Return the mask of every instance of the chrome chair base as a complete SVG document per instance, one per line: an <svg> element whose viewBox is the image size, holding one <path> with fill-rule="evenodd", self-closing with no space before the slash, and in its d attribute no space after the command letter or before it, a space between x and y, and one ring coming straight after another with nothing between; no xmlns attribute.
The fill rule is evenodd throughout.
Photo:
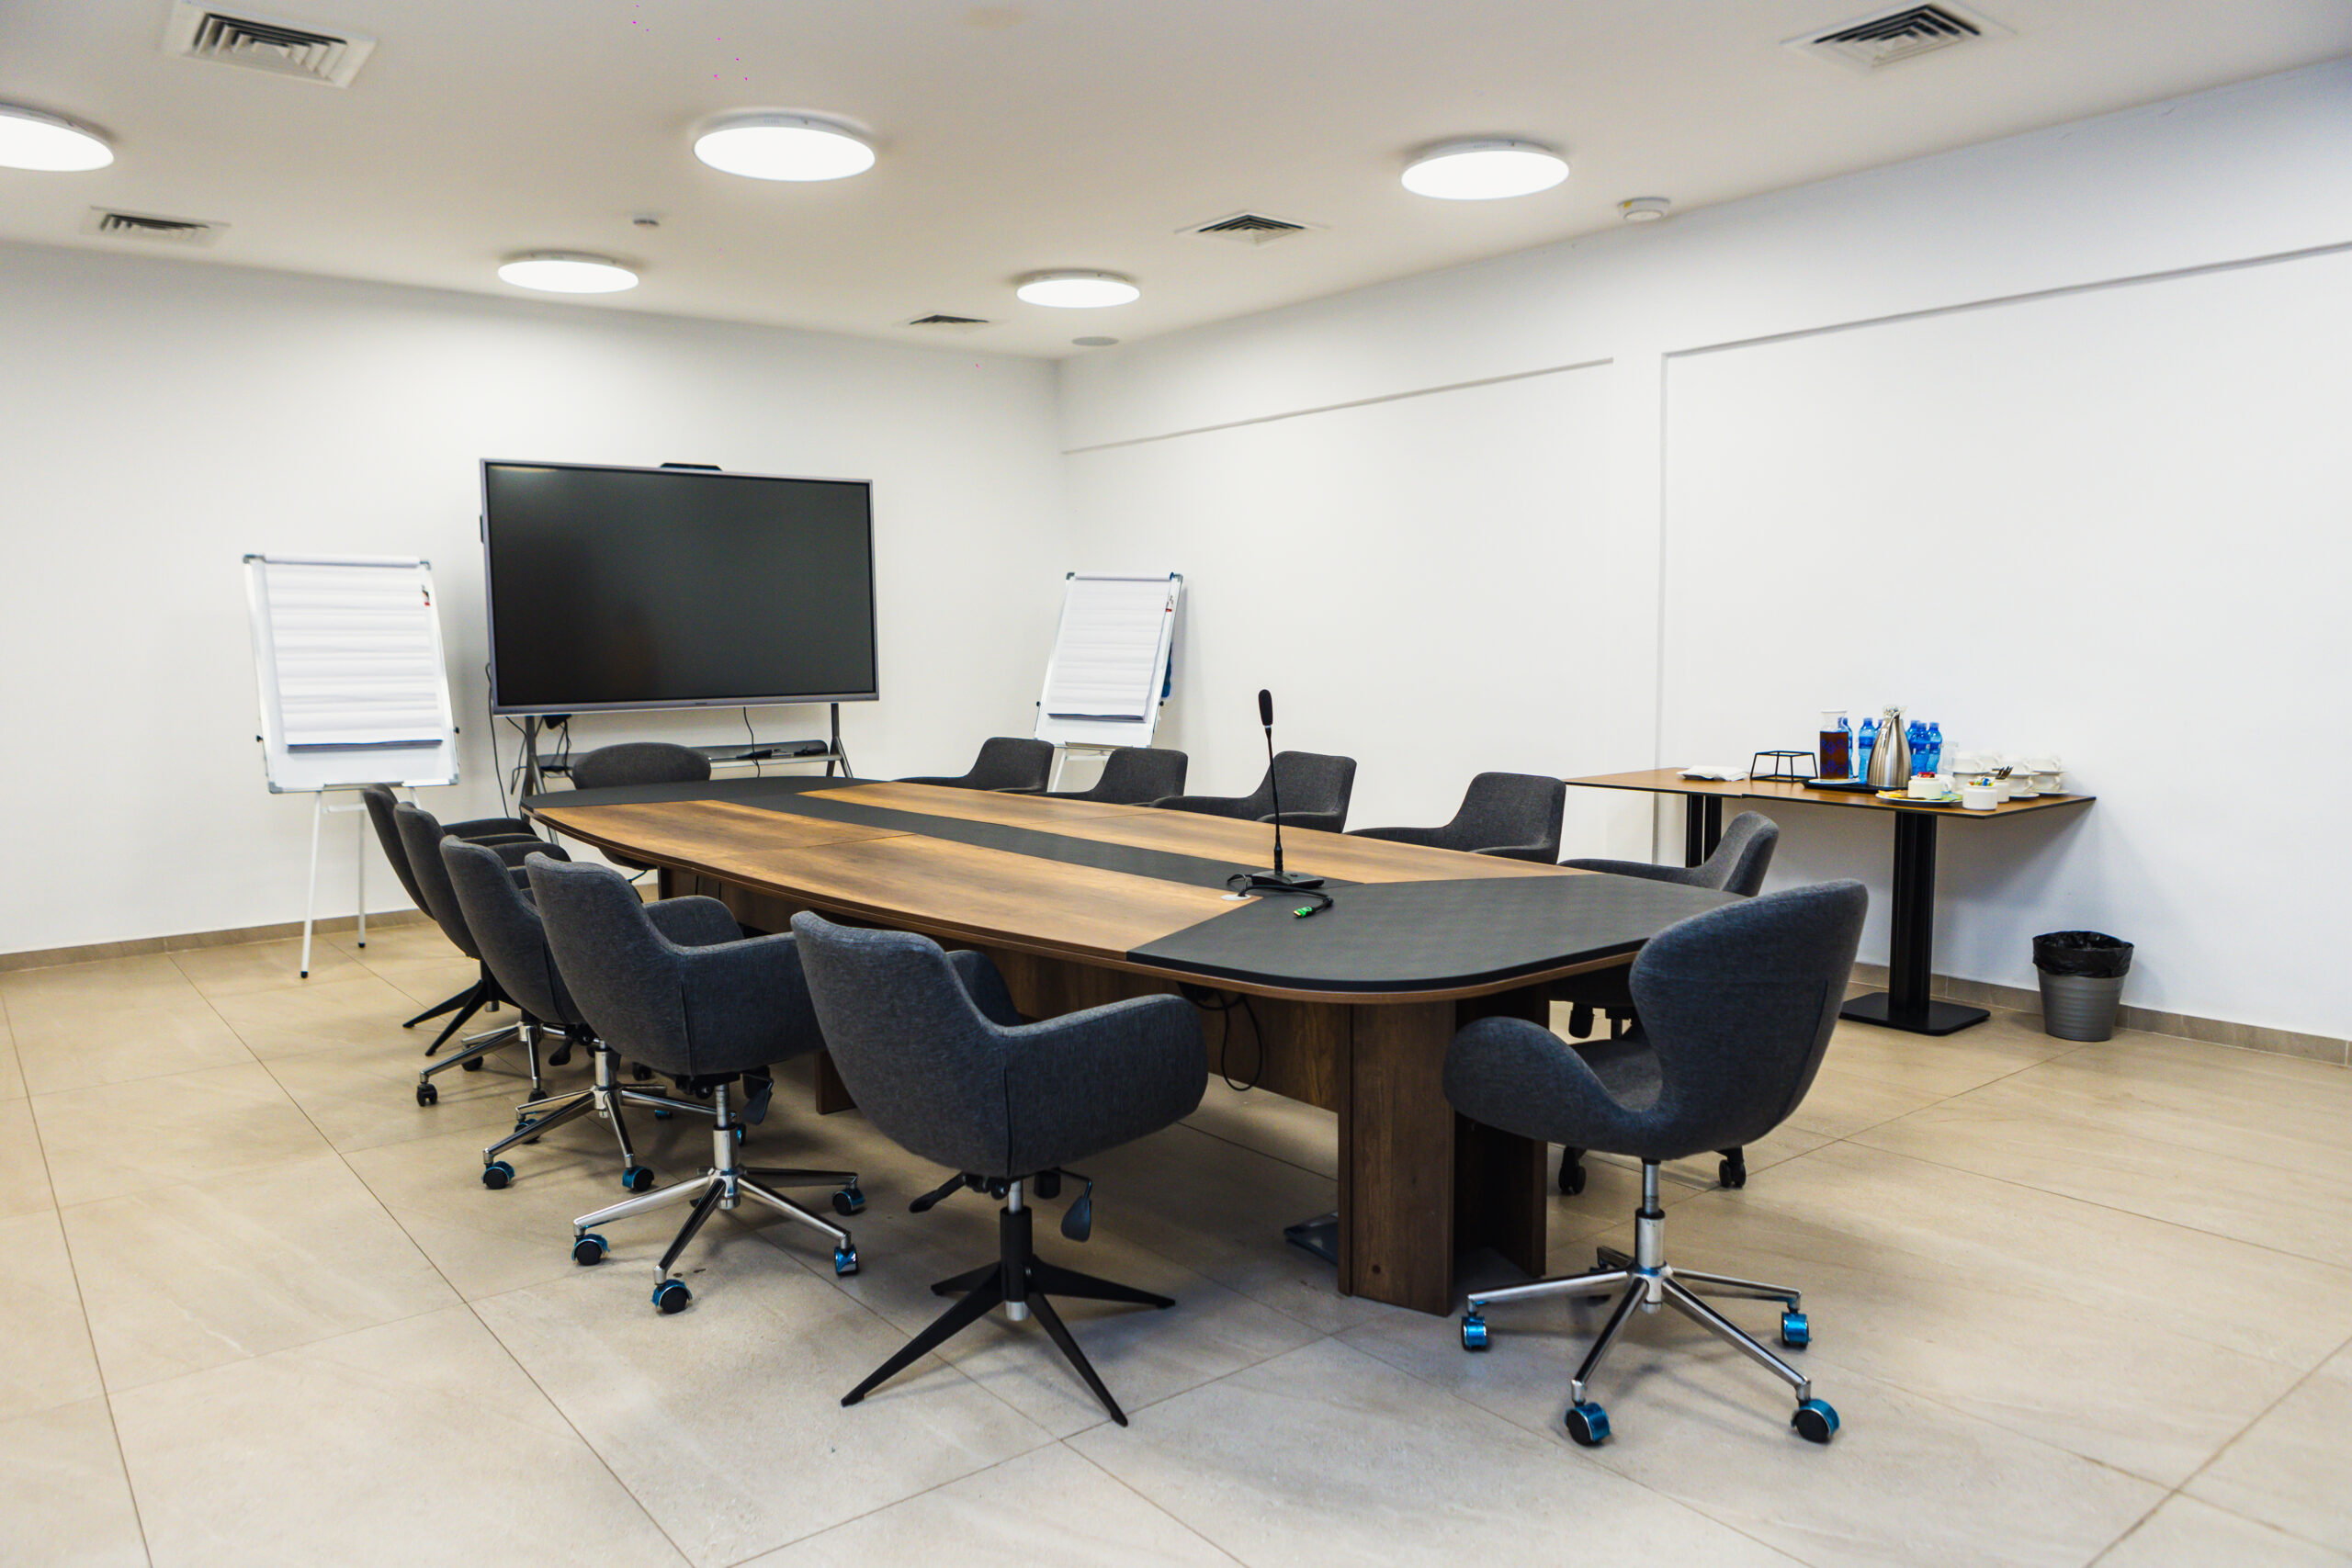
<svg viewBox="0 0 2352 1568"><path fill-rule="evenodd" d="M644 1193L582 1216L574 1222L573 1260L584 1266L600 1262L608 1247L594 1226L675 1203L692 1202L692 1211L658 1264L652 1303L665 1314L681 1311L692 1297L685 1284L672 1276L675 1263L713 1212L734 1209L747 1197L820 1232L834 1242L833 1262L837 1277L856 1274L860 1262L850 1233L784 1197L770 1184L837 1186L832 1205L844 1217L861 1210L865 1202L854 1171L741 1167L738 1163L738 1132L727 1085L721 1084L713 1093L713 1164L698 1178Z"/></svg>
<svg viewBox="0 0 2352 1568"><path fill-rule="evenodd" d="M592 1112L608 1123L620 1151L623 1186L635 1192L651 1185L651 1170L639 1162L621 1107L625 1102L649 1106L659 1115L683 1110L705 1115L715 1115L715 1105L694 1100L682 1100L619 1084L615 1080L616 1053L592 1036L587 1043L594 1065L592 1086L576 1093L548 1096L539 1093L535 1080L535 1097L517 1106L515 1129L482 1151L485 1186L504 1187L507 1179L492 1179L493 1171L510 1179L514 1172L500 1156L516 1144L534 1142L556 1127Z"/></svg>
<svg viewBox="0 0 2352 1568"><path fill-rule="evenodd" d="M1638 1307L1648 1312L1670 1305L1790 1384L1798 1405L1791 1425L1810 1440L1826 1443L1838 1426L1835 1410L1813 1397L1809 1378L1702 1301L1702 1296L1726 1296L1781 1303L1781 1344L1800 1350L1810 1342L1809 1325L1796 1288L1672 1267L1665 1258L1658 1164L1643 1163L1643 1204L1636 1216L1636 1251L1633 1256L1606 1247L1598 1250L1595 1269L1468 1295L1460 1330L1464 1350L1484 1350L1489 1338L1484 1313L1489 1305L1553 1295L1581 1297L1617 1295L1617 1305L1570 1381L1571 1403L1566 1420L1571 1435L1584 1446L1595 1446L1610 1435L1606 1413L1589 1394L1600 1363Z"/></svg>
<svg viewBox="0 0 2352 1568"><path fill-rule="evenodd" d="M458 1051L420 1069L415 1094L420 1107L436 1103L439 1092L431 1080L434 1077L453 1067L478 1071L486 1054L518 1043L524 1045L534 1096L544 1094L537 1027L527 1019L514 1024L467 1038Z"/></svg>

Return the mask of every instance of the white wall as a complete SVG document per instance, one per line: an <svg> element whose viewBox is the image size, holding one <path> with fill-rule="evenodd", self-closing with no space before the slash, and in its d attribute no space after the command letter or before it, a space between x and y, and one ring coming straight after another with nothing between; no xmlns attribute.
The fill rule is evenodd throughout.
<svg viewBox="0 0 2352 1568"><path fill-rule="evenodd" d="M616 462L706 461L741 471L871 478L875 482L882 702L844 707L845 738L862 773L959 769L987 734L1027 732L1066 565L1051 367L1036 362L888 346L835 337L57 250L0 246L0 718L10 757L0 789L0 843L13 895L0 919L0 953L300 919L311 801L266 794L254 729L254 692L239 558L247 550L413 554L434 560L463 734L463 784L422 795L441 815L486 815L499 806L487 740L477 461L485 457ZM741 734L737 711L579 719L580 744L642 735L720 742ZM352 818L332 818L322 910L350 912ZM761 736L820 736L824 712L754 709ZM379 859L369 872L372 908L406 907ZM499 749L511 761L516 738L502 721Z"/></svg>
<svg viewBox="0 0 2352 1568"><path fill-rule="evenodd" d="M1062 401L1079 565L1182 570L1195 607L1170 734L1194 754L1193 789L1244 789L1261 768L1248 699L1261 683L1290 697L1283 739L1360 758L1356 822L1442 818L1478 767L1610 771L1805 744L1817 708L1907 700L1963 745L2055 747L2101 802L2077 819L1956 826L1946 831L1937 967L1969 978L2030 986L2027 937L2062 925L2105 928L2141 943L2129 998L2145 1007L2342 1037L2352 1016L2338 898L2352 856L2263 759L2291 758L2298 780L2337 780L2352 770L2352 738L2335 718L2351 646L2344 630L2352 261L2324 248L2352 245L2352 64L2341 62L1067 362ZM1886 830L1826 808L1785 810L1781 880L1862 874L1878 897L1864 956L1883 958ZM1567 842L1584 853L1679 850L1679 817L1608 795L1572 807ZM2052 669L2090 674L2070 693Z"/></svg>

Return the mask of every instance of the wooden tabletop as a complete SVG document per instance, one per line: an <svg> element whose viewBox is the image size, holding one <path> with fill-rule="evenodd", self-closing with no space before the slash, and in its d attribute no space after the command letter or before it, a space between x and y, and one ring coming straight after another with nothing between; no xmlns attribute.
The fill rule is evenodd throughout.
<svg viewBox="0 0 2352 1568"><path fill-rule="evenodd" d="M1192 973L1178 961L1137 953L1220 922L1255 905L1228 897L1225 875L1271 863L1270 826L1191 813L899 783L808 785L818 781L724 780L699 785L548 794L527 798L524 808L559 832L619 855L778 897L797 905L958 940L1173 977ZM1287 866L1329 878L1351 917L1265 923L1247 945L1266 957L1257 980L1219 969L1221 987L1299 998L1424 999L1478 995L1628 959L1623 897L1583 898L1579 886L1626 881L1561 867L1305 829L1284 829ZM1340 963L1341 927L1372 936L1386 906L1419 908L1436 897L1453 935L1445 964L1424 964L1394 992L1368 992L1360 964ZM1559 887L1557 926L1511 927L1504 916L1527 903L1499 897L1503 884L1534 892L1532 880ZM1634 925L1655 917L1657 927L1709 905L1713 896L1697 895L1683 907L1640 911ZM1418 886L1430 892L1400 905L1381 891ZM1478 935L1493 914L1492 941Z"/></svg>
<svg viewBox="0 0 2352 1568"><path fill-rule="evenodd" d="M2086 805L2096 798L2087 795L2050 794L2003 802L1989 810L1973 810L1954 805L1934 806L1917 802L1883 800L1874 793L1808 789L1802 784L1747 780L1724 781L1685 779L1678 769L1666 768L1576 778L1565 781L1572 785L1745 799L1763 799L1802 804L1894 811L1934 812L1940 815L1971 819L2011 816L2055 807Z"/></svg>

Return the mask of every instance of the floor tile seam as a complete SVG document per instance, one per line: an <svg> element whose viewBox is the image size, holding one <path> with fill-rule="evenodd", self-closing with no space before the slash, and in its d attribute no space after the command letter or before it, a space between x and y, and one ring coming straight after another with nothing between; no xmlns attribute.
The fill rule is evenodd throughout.
<svg viewBox="0 0 2352 1568"><path fill-rule="evenodd" d="M214 1172L205 1177L146 1181L130 1189L107 1192L70 1202L55 1200L54 1206L61 1214L70 1210L77 1210L165 1189L198 1185L202 1182L225 1179L246 1180L260 1178L283 1167L332 1155L343 1163L351 1175L359 1179L370 1197L381 1206L382 1201L344 1157L342 1152L311 1122L307 1111L303 1111L304 1119L322 1141L323 1147L265 1161L259 1164ZM296 1102L298 1111L303 1109Z"/></svg>
<svg viewBox="0 0 2352 1568"><path fill-rule="evenodd" d="M2109 1558L2115 1551L2152 1520L2157 1512L2180 1495L2179 1488L2170 1488L2148 1508L2098 1551L2087 1561L2088 1568L2096 1568Z"/></svg>
<svg viewBox="0 0 2352 1568"><path fill-rule="evenodd" d="M1221 1546L1168 1509L1112 1472L1064 1438L1057 1440L1059 1446L1118 1488L1173 1525L1190 1538L1197 1540L1230 1562L1246 1565L1246 1561Z"/></svg>
<svg viewBox="0 0 2352 1568"><path fill-rule="evenodd" d="M2013 1177L1949 1163L1910 1151L1883 1148L1877 1145L1858 1143L1856 1146L1887 1157L1909 1160L1939 1169L1991 1180L2069 1202L2196 1235L2222 1240L2352 1277L2352 1264L2340 1263L2229 1233L2148 1213L2046 1187Z"/></svg>
<svg viewBox="0 0 2352 1568"><path fill-rule="evenodd" d="M1261 1148L1224 1135L1185 1120L1176 1125L1225 1145L1316 1177L1319 1179L1337 1182L1336 1177Z"/></svg>
<svg viewBox="0 0 2352 1568"><path fill-rule="evenodd" d="M119 1089L130 1086L154 1083L167 1079L248 1066L266 1066L260 1059L253 1057L240 1038L238 1047L247 1052L247 1061L217 1063L203 1066L184 1068L172 1072L133 1077L99 1082L85 1082L69 1089L28 1092L26 1098L29 1100L48 1100L69 1094L86 1093L93 1089Z"/></svg>
<svg viewBox="0 0 2352 1568"><path fill-rule="evenodd" d="M112 1391L107 1387L104 1367L97 1351L95 1330L89 1320L88 1297L82 1285L70 1231L64 1225L62 1208L55 1208L60 1241L64 1249L93 1367L99 1379L98 1397L105 1404L116 1457L132 1508L134 1523L140 1534L142 1557L152 1564L153 1555L135 1483L131 1475L129 1456L122 1442ZM45 1142L36 1116L33 1129L36 1144L41 1150L45 1177L50 1171ZM56 1192L51 1177L52 1201Z"/></svg>
<svg viewBox="0 0 2352 1568"><path fill-rule="evenodd" d="M286 1354L312 1349L346 1338L449 1311L464 1303L462 1296L435 1305L401 1313L389 1317L277 1345L264 1350L249 1352L207 1365L105 1388L108 1399L142 1393L185 1379L199 1377Z"/></svg>
<svg viewBox="0 0 2352 1568"><path fill-rule="evenodd" d="M673 1549L682 1568L695 1568L695 1559L653 1514L650 1506L614 1469L606 1456L577 1426L564 1408L482 1315L475 1303L459 1295L460 1304L562 1425L604 1470L616 1489L635 1506L655 1534Z"/></svg>
<svg viewBox="0 0 2352 1568"><path fill-rule="evenodd" d="M2175 1493L2250 1521L2331 1551L2342 1550L2332 1543L2318 1540L2277 1521L2255 1517L2243 1509L2189 1491L2190 1487L2259 1425L2320 1375L2331 1361L2352 1345L2352 1337L2319 1359L2317 1362L2215 1449L2201 1464L2175 1488Z"/></svg>

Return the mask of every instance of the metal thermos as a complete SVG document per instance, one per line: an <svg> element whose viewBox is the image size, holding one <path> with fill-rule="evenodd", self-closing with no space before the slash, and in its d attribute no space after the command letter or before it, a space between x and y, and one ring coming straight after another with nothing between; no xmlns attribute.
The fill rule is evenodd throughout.
<svg viewBox="0 0 2352 1568"><path fill-rule="evenodd" d="M1876 790L1902 790L1907 788L1913 774L1911 750L1899 706L1890 705L1883 710L1875 746L1871 750L1866 781Z"/></svg>

